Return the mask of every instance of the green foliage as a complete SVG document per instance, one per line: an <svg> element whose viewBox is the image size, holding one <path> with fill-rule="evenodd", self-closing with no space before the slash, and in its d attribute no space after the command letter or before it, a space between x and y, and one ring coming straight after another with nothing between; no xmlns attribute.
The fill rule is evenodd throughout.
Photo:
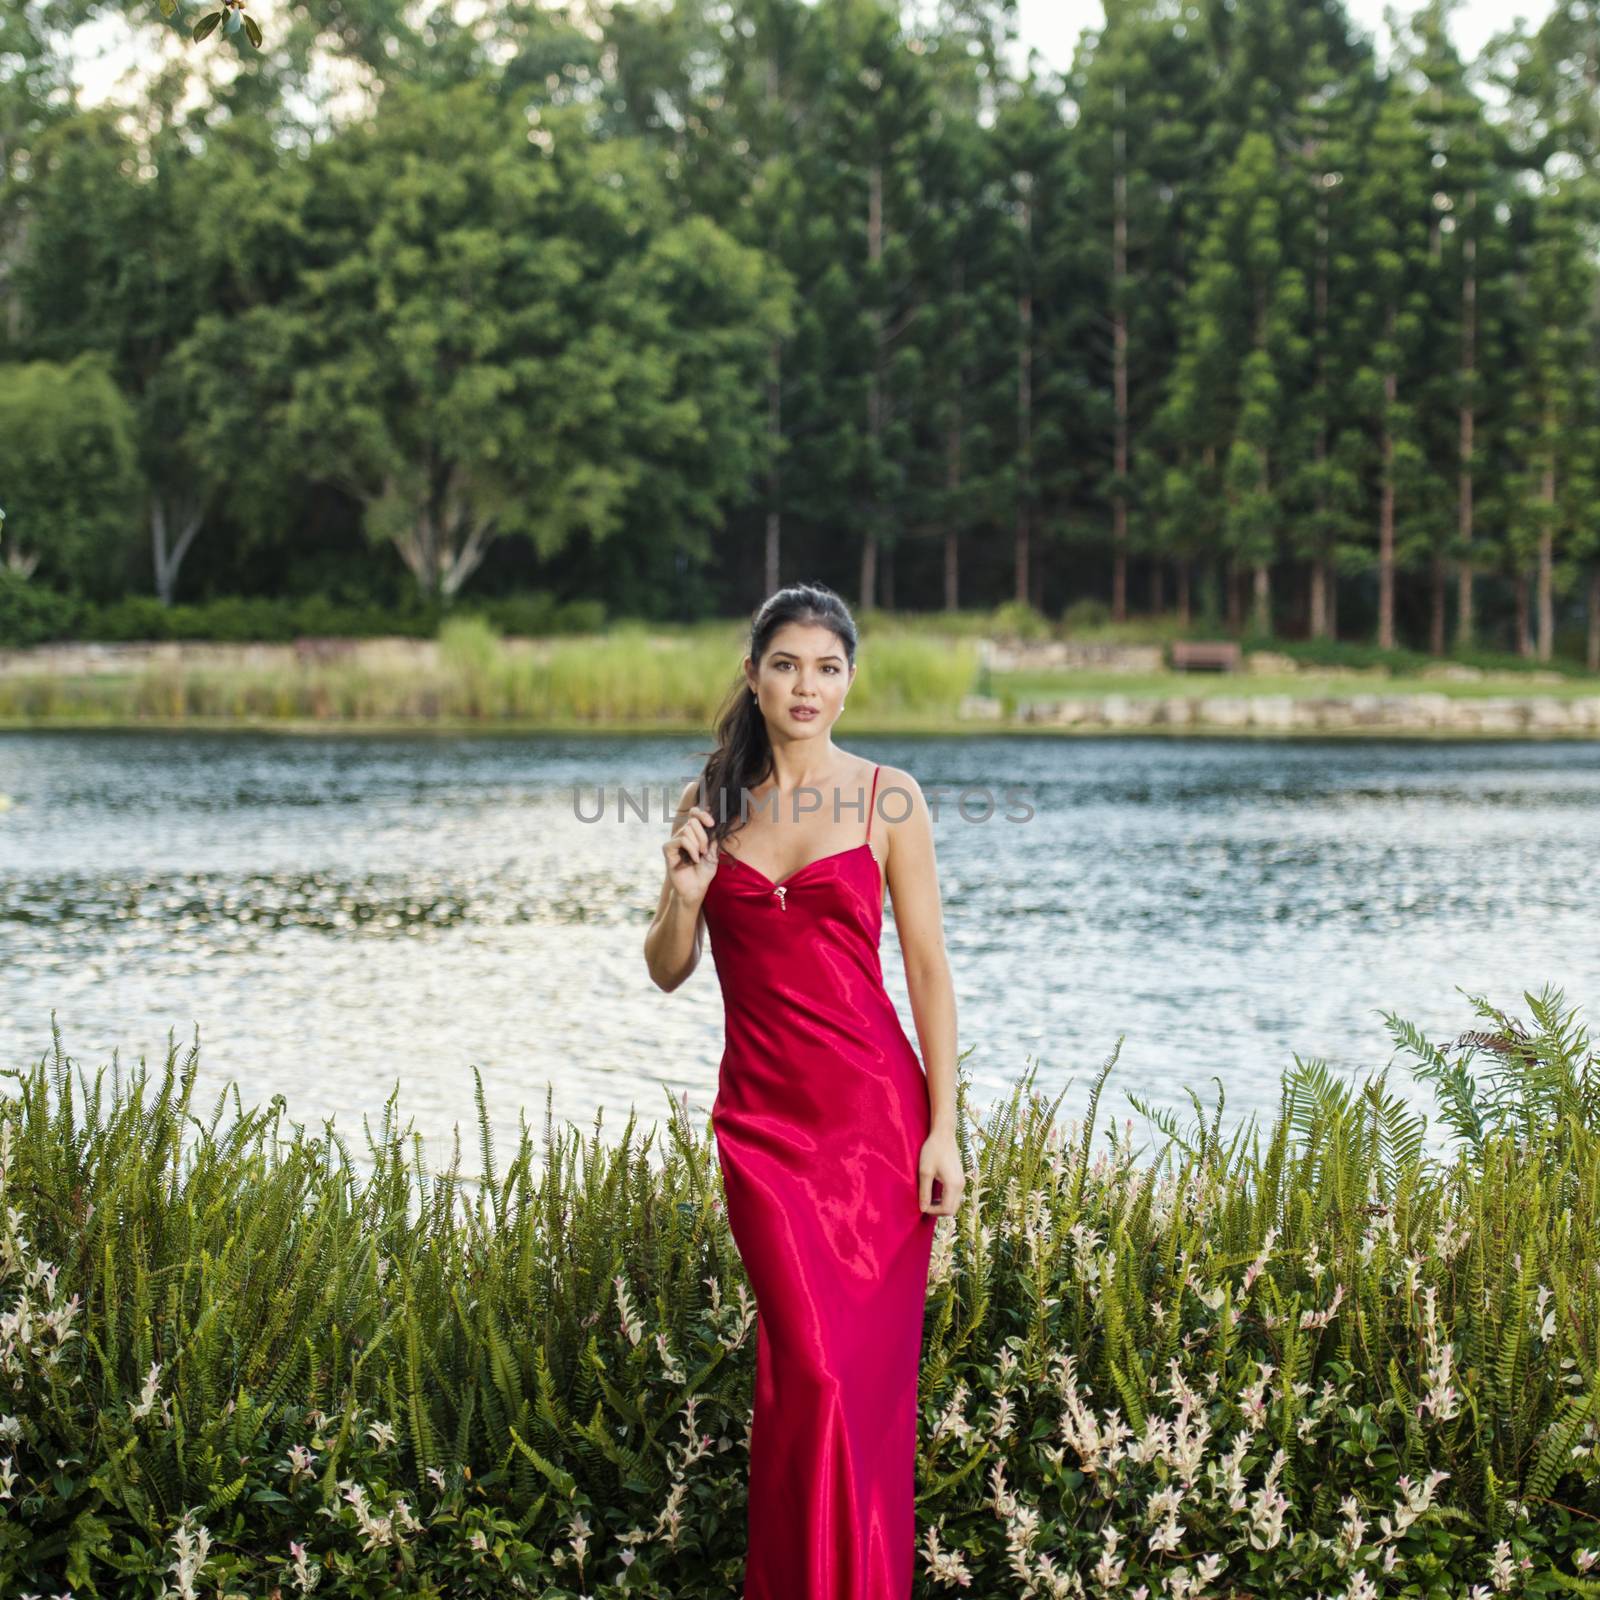
<svg viewBox="0 0 1600 1600"><path fill-rule="evenodd" d="M102 360L123 409L137 469L126 487L6 458L0 426L0 488L22 556L65 593L290 592L313 570L370 595L408 581L426 602L460 596L484 562L657 621L744 613L771 576L817 571L872 613L895 606L983 613L998 596L1025 594L1049 614L1091 598L1126 627L1141 608L1264 640L1282 628L1446 649L1446 632L1600 667L1600 396L1592 261L1600 199L1595 0L1572 0L1464 60L1446 0L1396 19L1394 51L1378 51L1337 0L1248 0L1199 8L1117 3L1050 72L1005 50L1006 7L896 7L874 0L602 8L492 7L468 20L411 14L389 0L344 0L334 30L313 4L290 6L269 60L200 84L181 106L158 75L134 114L74 106L51 31L25 9L8 31L4 124L15 177L0 199L9 298L0 354L29 368ZM159 0L172 33L260 44L243 0L213 0L187 14ZM22 432L89 425L47 400L23 407ZM360 112L327 99L328 70L369 98Z"/></svg>
<svg viewBox="0 0 1600 1600"><path fill-rule="evenodd" d="M1010 640L1033 641L1050 638L1052 631L1049 621L1033 607L1023 602L1009 600L996 607L992 614L991 629L996 637Z"/></svg>
<svg viewBox="0 0 1600 1600"><path fill-rule="evenodd" d="M495 607L454 613L441 625L437 651L376 643L365 653L336 640L327 660L311 648L305 661L288 652L276 666L218 666L205 662L163 661L121 676L60 677L23 675L0 678L0 715L122 720L257 717L335 720L512 721L545 726L619 725L706 726L729 688L728 661L737 659L737 638L726 628L657 632L621 624L603 633L560 634L532 639L499 636ZM970 642L905 630L883 635L861 666L849 709L855 726L871 726L874 716L901 726L948 721L975 678L976 650ZM581 622L589 608L561 608L562 620Z"/></svg>
<svg viewBox="0 0 1600 1600"><path fill-rule="evenodd" d="M1531 1031L1480 996L1471 997L1478 1017L1493 1026L1465 1031L1446 1049L1431 1044L1414 1028L1389 1013L1382 1014L1397 1045L1419 1059L1413 1075L1432 1084L1444 1122L1475 1158L1482 1159L1488 1141L1495 1136L1514 1136L1529 1150L1546 1141L1563 1150L1574 1128L1600 1125L1600 1062L1590 1050L1587 1030L1577 1023L1560 991L1547 989L1539 995L1524 995L1536 1025ZM1486 1063L1477 1076L1468 1069L1476 1059Z"/></svg>
<svg viewBox="0 0 1600 1600"><path fill-rule="evenodd" d="M399 607L340 601L318 594L297 598L228 595L201 602L164 605L154 596L130 595L106 604L77 600L26 580L0 566L0 648L63 639L112 642L179 641L288 643L298 638L434 637L447 617L480 616L505 635L542 636L598 631L605 622L605 607L598 601L562 601L545 591L462 599L452 608L413 602Z"/></svg>
<svg viewBox="0 0 1600 1600"><path fill-rule="evenodd" d="M115 382L109 363L100 352L83 352L65 364L41 361L0 366L0 483L4 490L4 551L9 565L24 564L23 574L58 586L113 593L125 568L131 537L137 531L136 498L138 486L132 408Z"/></svg>
<svg viewBox="0 0 1600 1600"><path fill-rule="evenodd" d="M305 1592L363 1596L619 1595L718 1600L738 1586L757 1310L727 1228L713 1146L674 1097L659 1126L605 1140L552 1122L502 1157L477 1079L478 1172L431 1169L391 1095L358 1160L330 1121L316 1134L287 1119L283 1098L247 1111L231 1085L198 1107L199 1049L170 1047L160 1076L78 1071L55 1042L0 1101L0 1339L11 1378L0 1519L0 1589L155 1599L174 1570L222 1593ZM1526 1592L1578 1591L1600 1504L1600 1137L1592 1088L1600 1066L1558 995L1546 990L1523 1023L1477 1001L1510 1056L1476 1031L1442 1047L1397 1023L1396 1042L1436 1090L1471 1051L1505 1056L1505 1077L1443 1096L1447 1125L1475 1106L1466 1149L1431 1155L1421 1114L1374 1076L1352 1086L1317 1061L1296 1061L1272 1127L1223 1129L1221 1096L1188 1127L1155 1110L1160 1144L1144 1151L1114 1122L1097 1154L1098 1109L1117 1051L1101 1065L1082 1121L1063 1124L1029 1073L979 1118L958 1078L958 1142L969 1177L962 1211L937 1228L925 1320L918 1489L920 1592L1013 1593L1064 1572L1159 1593L1180 1571L1211 1573L1214 1593L1460 1593L1529 1559Z"/></svg>
<svg viewBox="0 0 1600 1600"><path fill-rule="evenodd" d="M72 632L81 607L73 599L27 578L5 566L0 566L0 648L20 648L62 637Z"/></svg>
<svg viewBox="0 0 1600 1600"><path fill-rule="evenodd" d="M1092 596L1086 596L1072 602L1062 613L1061 628L1064 636L1074 636L1091 633L1104 628L1111 623L1110 607L1104 601Z"/></svg>

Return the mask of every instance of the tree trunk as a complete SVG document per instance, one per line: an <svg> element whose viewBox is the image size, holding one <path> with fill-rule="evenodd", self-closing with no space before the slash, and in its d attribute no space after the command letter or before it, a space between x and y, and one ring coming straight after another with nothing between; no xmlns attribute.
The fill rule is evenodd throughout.
<svg viewBox="0 0 1600 1600"><path fill-rule="evenodd" d="M1112 619L1117 622L1126 621L1128 509L1126 487L1129 462L1128 337L1126 302L1128 225L1126 136L1122 121L1125 110L1125 86L1118 84L1115 91L1117 124L1113 132L1113 231L1112 300L1114 425L1113 452L1113 568Z"/></svg>
<svg viewBox="0 0 1600 1600"><path fill-rule="evenodd" d="M959 527L953 520L947 527L944 545L944 603L946 611L953 612L959 609ZM952 508L950 515L955 516L954 508L962 477L961 435L960 414L958 408L957 417L947 432L946 441L946 485Z"/></svg>
<svg viewBox="0 0 1600 1600"><path fill-rule="evenodd" d="M1150 614L1157 617L1161 615L1165 607L1164 589L1165 565L1162 559L1158 556L1152 559L1150 570L1150 584L1149 607Z"/></svg>
<svg viewBox="0 0 1600 1600"><path fill-rule="evenodd" d="M781 342L773 340L769 350L767 466L764 566L764 593L769 596L780 587L781 503L781 387L783 354Z"/></svg>
<svg viewBox="0 0 1600 1600"><path fill-rule="evenodd" d="M1591 572L1588 597L1587 620L1586 658L1587 670L1591 673L1600 673L1600 565Z"/></svg>
<svg viewBox="0 0 1600 1600"><path fill-rule="evenodd" d="M12 348L19 346L24 338L23 297L15 285L17 264L28 260L31 234L31 214L24 209L16 217L8 248L0 252L0 300L4 301L7 341ZM11 168L11 150L0 151L0 172L9 172Z"/></svg>
<svg viewBox="0 0 1600 1600"><path fill-rule="evenodd" d="M154 494L150 503L153 577L157 596L164 607L174 603L177 580L182 563L202 524L204 513L203 501L178 497L170 508L161 494ZM169 543L169 532L176 530L176 539Z"/></svg>
<svg viewBox="0 0 1600 1600"><path fill-rule="evenodd" d="M1437 548L1433 551L1430 570L1430 654L1442 657L1445 652L1446 610L1445 598L1446 582L1445 552Z"/></svg>
<svg viewBox="0 0 1600 1600"><path fill-rule="evenodd" d="M1270 562L1256 562L1253 569L1253 626L1261 636L1270 636L1272 628L1270 581Z"/></svg>
<svg viewBox="0 0 1600 1600"><path fill-rule="evenodd" d="M1475 409L1474 405L1477 317L1476 240L1471 231L1476 208L1476 191L1468 191L1464 224L1468 231L1464 244L1462 367L1463 396L1459 420L1458 537L1463 547L1471 547L1474 531L1474 489ZM1458 568L1457 631L1457 648L1471 648L1474 635L1474 570L1470 553L1463 555Z"/></svg>
<svg viewBox="0 0 1600 1600"><path fill-rule="evenodd" d="M441 478L436 517L439 532L438 557L438 586L440 595L447 600L452 599L481 564L494 531L494 517L480 518L474 514L467 482L461 470L453 465L445 468Z"/></svg>
<svg viewBox="0 0 1600 1600"><path fill-rule="evenodd" d="M1537 588L1537 659L1547 662L1552 659L1554 622L1553 599L1553 554L1554 532L1553 522L1556 494L1555 464L1552 458L1547 456L1542 477L1541 500L1550 509L1541 525L1538 547ZM1553 427L1553 419L1546 417L1547 438L1551 437L1549 430Z"/></svg>
<svg viewBox="0 0 1600 1600"><path fill-rule="evenodd" d="M1392 367L1384 373L1383 385L1385 402L1381 433L1382 470L1378 556L1379 576L1378 647L1389 651L1395 647L1394 591L1395 587L1394 558L1395 527L1394 441L1392 427L1392 415L1397 397L1397 375ZM1391 345L1395 335L1396 313L1392 303L1386 315L1385 338Z"/></svg>
<svg viewBox="0 0 1600 1600"><path fill-rule="evenodd" d="M437 592L439 568L436 533L431 498L425 495L424 502L410 523L392 534L393 542L403 562L412 575L423 597L431 599ZM380 497L391 502L405 492L391 475L384 479Z"/></svg>
<svg viewBox="0 0 1600 1600"><path fill-rule="evenodd" d="M30 554L22 552L14 536L4 552L4 565L7 570L26 580L32 576L40 561L40 555L37 551ZM3 532L3 524L0 524L0 532Z"/></svg>
<svg viewBox="0 0 1600 1600"><path fill-rule="evenodd" d="M1226 566L1226 619L1228 629L1236 634L1242 630L1242 610L1240 600L1239 571L1236 558L1230 554Z"/></svg>
<svg viewBox="0 0 1600 1600"><path fill-rule="evenodd" d="M1528 658L1534 654L1529 622L1529 586L1526 570L1519 566L1512 579L1516 641L1516 651L1521 657Z"/></svg>
<svg viewBox="0 0 1600 1600"><path fill-rule="evenodd" d="M953 614L959 609L959 493L962 481L963 410L962 405L962 389L966 374L958 369L952 400L954 411L946 431L946 486L948 505L944 552L944 609ZM958 256L953 265L953 285L955 302L959 305L964 285L964 261Z"/></svg>
<svg viewBox="0 0 1600 1600"><path fill-rule="evenodd" d="M1271 581L1271 558L1254 562L1253 579L1253 627L1262 637L1270 637L1272 632ZM1264 502L1269 498L1271 465L1270 452L1262 450L1257 486ZM1265 342L1264 306L1258 313L1257 348L1264 348Z"/></svg>
<svg viewBox="0 0 1600 1600"><path fill-rule="evenodd" d="M1179 625L1186 627L1190 625L1192 613L1191 586L1191 561L1187 558L1179 558L1177 562L1177 608Z"/></svg>
<svg viewBox="0 0 1600 1600"><path fill-rule="evenodd" d="M1324 475L1328 452L1327 328L1329 309L1329 228L1327 218L1326 185L1318 185L1314 303L1317 352L1315 385L1317 420L1313 443L1316 472L1315 507L1319 530L1323 529L1327 506L1327 493ZM1332 637L1331 609L1329 605L1328 564L1325 530L1316 534L1317 548L1310 563L1309 632L1313 640Z"/></svg>
<svg viewBox="0 0 1600 1600"><path fill-rule="evenodd" d="M452 600L481 564L492 535L493 521L474 521L468 524L464 519L454 524L455 537L449 543L454 552L447 563L441 563L439 591L443 598Z"/></svg>
<svg viewBox="0 0 1600 1600"><path fill-rule="evenodd" d="M870 313L873 329L870 378L867 398L870 468L875 473L882 446L883 420L882 367L884 314L881 306L874 306ZM863 609L873 609L877 603L876 587L878 552L877 516L878 506L875 492L868 492L868 527L861 555L860 604ZM883 251L883 172L881 162L873 161L868 172L868 262L875 269L881 263Z"/></svg>
<svg viewBox="0 0 1600 1600"><path fill-rule="evenodd" d="M1018 305L1019 343L1017 404L1018 418L1018 477L1014 532L1014 595L1017 602L1028 603L1030 590L1032 464L1031 459L1032 398L1032 333L1033 309L1031 259L1031 175L1021 174L1022 194L1023 273Z"/></svg>

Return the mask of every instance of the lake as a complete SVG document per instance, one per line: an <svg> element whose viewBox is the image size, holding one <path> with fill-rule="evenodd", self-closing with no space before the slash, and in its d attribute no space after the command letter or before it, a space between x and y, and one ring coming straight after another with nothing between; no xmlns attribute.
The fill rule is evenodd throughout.
<svg viewBox="0 0 1600 1600"><path fill-rule="evenodd" d="M200 1031L200 1115L232 1079L247 1105L284 1093L290 1116L315 1129L329 1115L358 1154L391 1089L439 1162L459 1124L465 1171L478 1169L471 1066L480 1068L504 1161L520 1121L541 1129L549 1087L556 1117L618 1133L631 1106L652 1122L681 1094L702 1125L714 1096L723 1018L711 957L671 996L650 984L641 947L661 883L662 801L698 770L698 738L48 731L0 734L0 968L0 1054L19 1067L49 1050L51 1010L79 1066L146 1058L152 1071ZM1101 1114L1133 1115L1123 1090L1192 1115L1183 1087L1227 1095L1226 1119L1276 1107L1280 1072L1299 1052L1349 1074L1383 1066L1393 1048L1379 1010L1392 1010L1440 1041L1476 1025L1468 993L1525 1015L1522 991L1553 983L1589 1013L1600 984L1600 744L1107 737L854 738L841 726L838 743L946 790L936 831L945 926L975 1101L991 1102L1032 1062L1043 1090L1071 1085L1062 1114L1081 1113L1095 1070L1125 1033ZM915 1043L891 907L885 907L885 978ZM650 804L650 821L617 819L619 790Z"/></svg>

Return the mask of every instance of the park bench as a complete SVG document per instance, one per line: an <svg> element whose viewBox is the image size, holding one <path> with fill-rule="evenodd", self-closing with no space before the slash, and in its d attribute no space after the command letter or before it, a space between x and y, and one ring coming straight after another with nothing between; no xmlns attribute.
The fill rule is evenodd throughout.
<svg viewBox="0 0 1600 1600"><path fill-rule="evenodd" d="M1240 645L1235 641L1173 641L1170 647L1170 665L1174 671L1236 671L1240 664Z"/></svg>

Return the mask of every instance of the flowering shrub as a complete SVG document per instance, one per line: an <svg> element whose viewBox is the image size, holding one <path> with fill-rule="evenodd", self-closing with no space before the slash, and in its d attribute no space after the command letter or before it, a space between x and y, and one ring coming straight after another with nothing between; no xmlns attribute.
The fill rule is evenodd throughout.
<svg viewBox="0 0 1600 1600"><path fill-rule="evenodd" d="M546 1127L543 1167L528 1136L500 1174L478 1084L483 1182L425 1170L388 1109L363 1172L336 1136L281 1135L282 1099L219 1130L190 1113L198 1056L170 1057L153 1097L140 1072L113 1097L71 1076L58 1039L0 1104L0 1595L232 1600L236 1597L733 1597L742 1571L756 1308L727 1232L712 1149L676 1101L660 1133L607 1146ZM1447 1149L1429 1151L1424 1120L1378 1076L1355 1088L1297 1061L1270 1133L1149 1111L1163 1141L1140 1152L1128 1119L1093 1150L1105 1065L1082 1123L1062 1123L1028 1077L979 1121L959 1102L968 1187L961 1214L937 1223L926 1316L919 1473L919 1595L1359 1599L1597 1592L1600 1539L1600 1249L1600 1071L1559 996L1530 997L1531 1029L1477 1001L1485 1026L1441 1048L1389 1019L1441 1103Z"/></svg>

